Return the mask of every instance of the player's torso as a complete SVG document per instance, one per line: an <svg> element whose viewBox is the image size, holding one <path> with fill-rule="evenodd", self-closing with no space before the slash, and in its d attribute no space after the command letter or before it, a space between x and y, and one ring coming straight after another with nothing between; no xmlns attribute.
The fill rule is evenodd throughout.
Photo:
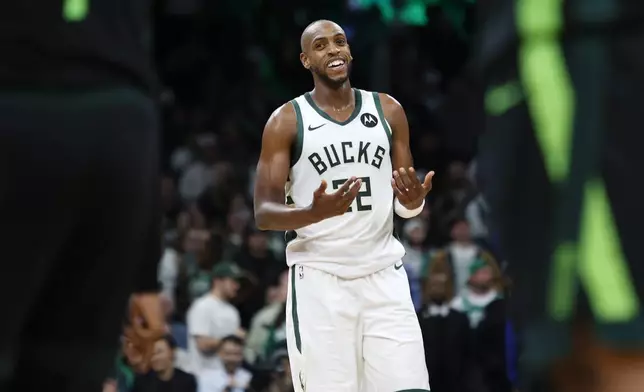
<svg viewBox="0 0 644 392"><path fill-rule="evenodd" d="M363 180L360 192L347 213L297 230L297 238L290 242L287 248L288 263L323 263L323 268L331 272L349 277L377 267L381 261L385 265L402 257L402 247L392 235L393 227L393 193L390 181L392 174L391 149L391 130L384 116L376 94L355 89L356 103L354 111L347 121L341 122L335 120L318 108L308 94L295 99L298 122L298 136L293 149L293 160L287 192L291 202L298 207L305 207L311 204L314 191L319 187L322 180L328 183L327 193L335 192L348 178L355 176ZM337 271L346 269L347 265L358 266L347 271Z"/></svg>
<svg viewBox="0 0 644 392"><path fill-rule="evenodd" d="M152 0L21 0L4 2L0 15L0 50L3 60L0 64L0 88L15 90L61 89L107 87L129 85L148 89L154 80L151 68L151 40L150 21L152 10Z"/></svg>

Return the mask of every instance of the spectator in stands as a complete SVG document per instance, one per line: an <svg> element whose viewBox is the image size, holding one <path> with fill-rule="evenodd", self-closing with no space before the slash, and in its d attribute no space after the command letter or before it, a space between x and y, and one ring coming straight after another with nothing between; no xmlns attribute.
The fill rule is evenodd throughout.
<svg viewBox="0 0 644 392"><path fill-rule="evenodd" d="M164 299L168 301L172 309L174 309L175 301L175 292L178 279L181 258L177 250L171 247L167 247L164 251L161 259L159 263L158 276L161 287L161 293Z"/></svg>
<svg viewBox="0 0 644 392"><path fill-rule="evenodd" d="M288 270L284 270L280 275L278 281L274 287L269 288L269 291L275 291L274 295L267 294L270 298L271 302L253 316L248 336L245 353L245 357L248 362L252 364L265 362L273 355L273 351L278 348L278 344L286 339L285 330L285 317L288 280Z"/></svg>
<svg viewBox="0 0 644 392"><path fill-rule="evenodd" d="M491 241L491 231L489 227L489 220L490 210L487 202L481 193L485 184L477 174L478 170L478 163L475 161L470 164L468 175L471 183L476 185L477 191L465 207L464 214L470 225L471 235L475 242L494 253L495 250Z"/></svg>
<svg viewBox="0 0 644 392"><path fill-rule="evenodd" d="M236 206L239 202L241 195L235 195L232 199L228 208L226 233L227 237L226 250L226 256L238 254L243 247L246 236L246 232L252 217L252 213L244 203L240 206Z"/></svg>
<svg viewBox="0 0 644 392"><path fill-rule="evenodd" d="M506 313L505 304L501 290L497 289L498 285L502 278L500 273L480 258L479 259L470 266L470 276L467 283L467 287L453 303L453 307L467 315L474 340L474 353L477 365L480 369L486 391L493 392L511 392L511 384L507 375L506 352L505 353Z"/></svg>
<svg viewBox="0 0 644 392"><path fill-rule="evenodd" d="M132 392L197 392L197 382L194 376L179 369L174 366L176 343L170 335L167 335L155 343L154 352L151 362L152 371L144 375L138 375L135 380L134 386Z"/></svg>
<svg viewBox="0 0 644 392"><path fill-rule="evenodd" d="M189 202L195 201L215 179L215 175L213 165L216 159L216 143L217 139L215 135L210 133L201 133L195 138L196 142L196 156L199 158L188 164L182 174L179 183L179 191L181 196L184 201Z"/></svg>
<svg viewBox="0 0 644 392"><path fill-rule="evenodd" d="M213 237L209 231L201 229L190 229L185 237L184 244L185 253L183 258L184 270L186 276L188 287L188 294L190 299L194 300L201 297L209 291L211 287L211 272L214 263L212 251L213 249L212 243Z"/></svg>
<svg viewBox="0 0 644 392"><path fill-rule="evenodd" d="M430 255L429 251L424 246L427 234L427 221L422 218L418 217L406 221L403 226L403 236L402 241L406 252L402 259L407 273L410 285L412 297L416 310L419 310L422 304L421 282L426 276Z"/></svg>
<svg viewBox="0 0 644 392"><path fill-rule="evenodd" d="M103 383L102 392L118 392L118 385L116 380L112 379L108 379Z"/></svg>
<svg viewBox="0 0 644 392"><path fill-rule="evenodd" d="M216 354L222 339L227 336L235 335L243 339L246 333L241 329L239 312L230 302L237 294L239 287L238 279L243 275L241 270L235 263L221 262L214 267L212 273L213 278L211 291L198 299L194 302L188 312L187 321L189 340L189 348L192 370L197 374L203 369L220 367L221 363Z"/></svg>
<svg viewBox="0 0 644 392"><path fill-rule="evenodd" d="M450 306L454 298L453 281L447 273L438 273L429 276L423 298L423 307L419 315L419 320L423 336L427 367L430 377L430 384L433 392L479 392L480 383L475 368L469 323L466 314Z"/></svg>
<svg viewBox="0 0 644 392"><path fill-rule="evenodd" d="M438 225L443 232L450 227L450 223L457 217L462 215L467 202L472 198L475 193L474 189L467 175L467 167L464 162L456 161L450 163L447 168L446 179L443 192L438 195L433 210L435 217L436 215Z"/></svg>
<svg viewBox="0 0 644 392"><path fill-rule="evenodd" d="M160 266L160 280L164 294L168 292L173 287L174 300L173 305L173 322L185 323L186 314L193 301L210 291L212 281L211 272L214 265L219 259L219 252L221 245L221 239L205 229L196 229L192 225L201 226L199 214L187 211L179 215L181 222L181 234L176 249L178 258L175 262L177 271L176 275L171 271L172 267L168 266L171 261L162 259Z"/></svg>
<svg viewBox="0 0 644 392"><path fill-rule="evenodd" d="M140 353L134 349L134 347L126 337L122 335L121 340L121 350L116 360L114 372L114 377L106 381L103 388L111 392L115 389L118 392L131 392L134 385L137 370L142 361L142 357Z"/></svg>
<svg viewBox="0 0 644 392"><path fill-rule="evenodd" d="M284 347L275 351L272 356L273 369L271 382L264 392L294 392L293 382L292 379L289 360L287 351L285 347Z"/></svg>
<svg viewBox="0 0 644 392"><path fill-rule="evenodd" d="M258 230L253 221L245 227L242 246L233 258L240 267L251 274L255 283L244 299L243 303L239 307L243 326L249 326L252 318L256 313L266 305L266 293L269 283L276 280L279 273L283 268L283 264L278 261L269 247L269 232Z"/></svg>
<svg viewBox="0 0 644 392"><path fill-rule="evenodd" d="M494 270L496 275L500 276L499 268L498 264L493 255L476 244L471 237L469 225L468 221L462 217L458 217L453 222L451 226L451 236L452 240L443 250L438 252L433 257L429 269L429 275L436 273L447 273L453 275L455 294L459 294L466 288L470 273L470 268L476 260L482 260ZM497 289L500 289L501 282L499 279Z"/></svg>
<svg viewBox="0 0 644 392"><path fill-rule="evenodd" d="M475 241L480 244L486 244L489 236L489 229L487 225L489 213L489 207L482 194L480 192L468 203L465 210L465 214L471 229L472 236Z"/></svg>
<svg viewBox="0 0 644 392"><path fill-rule="evenodd" d="M199 392L245 392L250 385L252 378L251 372L242 367L243 357L243 349L244 341L238 336L231 335L222 338L217 351L218 356L221 360L223 366L215 369L207 369L201 372L199 376Z"/></svg>

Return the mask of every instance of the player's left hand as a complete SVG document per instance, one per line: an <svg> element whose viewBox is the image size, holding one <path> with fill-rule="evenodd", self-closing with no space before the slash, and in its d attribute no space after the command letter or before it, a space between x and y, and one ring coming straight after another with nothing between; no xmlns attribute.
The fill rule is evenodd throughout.
<svg viewBox="0 0 644 392"><path fill-rule="evenodd" d="M401 167L400 169L393 171L393 177L391 181L395 194L401 204L406 208L412 210L421 206L426 196L432 188L432 179L435 173L431 171L426 175L423 183L420 182L413 167L406 169Z"/></svg>

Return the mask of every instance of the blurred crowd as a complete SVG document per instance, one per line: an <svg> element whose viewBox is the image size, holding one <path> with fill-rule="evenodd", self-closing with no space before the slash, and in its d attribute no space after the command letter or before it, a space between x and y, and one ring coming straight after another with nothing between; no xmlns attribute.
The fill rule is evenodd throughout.
<svg viewBox="0 0 644 392"><path fill-rule="evenodd" d="M351 81L358 88L386 92L400 100L409 117L415 166L422 177L429 170L436 170L435 185L421 216L395 224L407 251L404 261L423 333L432 392L501 392L513 390L515 348L503 301L510 289L493 234L486 225L487 205L478 192L474 154L483 116L481 93L475 79L468 75L468 54L472 45L471 29L474 6L468 1L332 1L312 3L289 0L221 1L214 2L170 1L158 10L155 29L156 57L162 89L158 92L163 107L165 164L162 188L164 215L164 249L159 272L169 329L168 336L156 344L151 373L136 373L137 358L129 353L126 341L113 379L104 386L109 391L293 392L286 349L284 324L288 272L285 261L283 233L261 232L254 227L252 205L253 180L263 125L274 108L312 88L311 76L299 64L299 37L305 25L322 17L338 21L347 31L355 60Z"/></svg>

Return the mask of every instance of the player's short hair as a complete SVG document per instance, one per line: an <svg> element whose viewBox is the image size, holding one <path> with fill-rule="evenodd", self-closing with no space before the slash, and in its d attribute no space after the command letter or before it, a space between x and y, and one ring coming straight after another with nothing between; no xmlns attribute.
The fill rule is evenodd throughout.
<svg viewBox="0 0 644 392"><path fill-rule="evenodd" d="M337 25L341 27L339 24L333 21L325 19L318 19L308 24L303 30L300 39L300 43L302 52L304 52L306 48L305 47L305 38L308 31L311 27L317 24L322 23L332 23Z"/></svg>

